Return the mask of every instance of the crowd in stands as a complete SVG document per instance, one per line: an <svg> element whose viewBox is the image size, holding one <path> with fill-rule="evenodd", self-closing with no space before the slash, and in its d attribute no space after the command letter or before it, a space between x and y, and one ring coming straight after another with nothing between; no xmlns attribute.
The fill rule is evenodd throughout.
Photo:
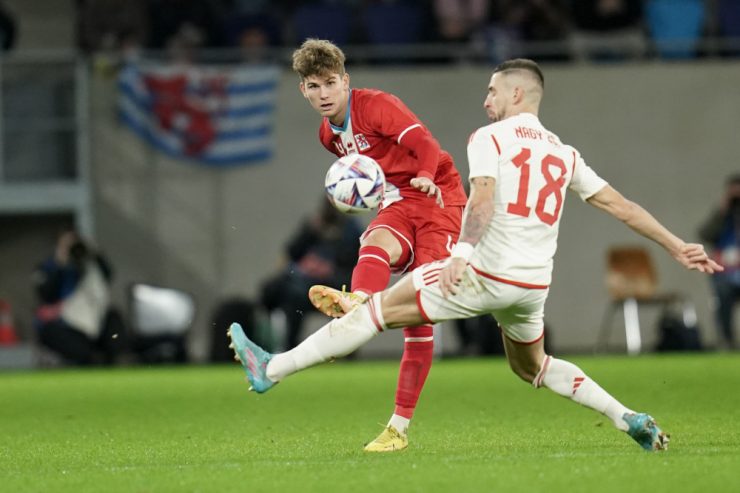
<svg viewBox="0 0 740 493"><path fill-rule="evenodd" d="M250 55L258 51L296 46L307 37L327 38L343 46L366 46L414 44L426 43L432 52L446 45L463 46L493 61L515 56L531 56L540 60L609 59L642 57L648 55L669 58L687 58L706 55L740 55L740 2L731 0L350 0L77 0L79 44L86 51L143 49L166 50L176 53L197 48L233 48Z"/></svg>

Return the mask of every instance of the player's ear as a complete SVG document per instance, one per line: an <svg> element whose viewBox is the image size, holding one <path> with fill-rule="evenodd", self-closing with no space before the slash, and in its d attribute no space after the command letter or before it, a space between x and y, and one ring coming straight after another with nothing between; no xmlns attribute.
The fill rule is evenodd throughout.
<svg viewBox="0 0 740 493"><path fill-rule="evenodd" d="M345 89L349 88L350 82L350 77L348 73L346 71L342 77L342 79Z"/></svg>
<svg viewBox="0 0 740 493"><path fill-rule="evenodd" d="M513 97L512 101L515 105L519 103L523 100L524 96L524 90L519 86L515 86L513 89Z"/></svg>
<svg viewBox="0 0 740 493"><path fill-rule="evenodd" d="M300 91L304 97L304 98L308 98L308 96L306 90L305 84L302 80L299 84L299 89Z"/></svg>

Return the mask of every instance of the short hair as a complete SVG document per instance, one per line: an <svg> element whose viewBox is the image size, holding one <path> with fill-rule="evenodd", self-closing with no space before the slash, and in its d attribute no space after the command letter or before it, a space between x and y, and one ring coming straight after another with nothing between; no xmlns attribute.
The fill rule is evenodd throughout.
<svg viewBox="0 0 740 493"><path fill-rule="evenodd" d="M341 75L345 74L345 56L342 50L338 46L327 40L309 38L297 49L293 53L292 57L293 63L292 68L303 79L315 75L323 75L331 73L337 73Z"/></svg>
<svg viewBox="0 0 740 493"><path fill-rule="evenodd" d="M531 59L518 58L505 61L495 67L493 73L504 73L518 71L526 71L535 76L540 86L544 89L544 76L538 64Z"/></svg>

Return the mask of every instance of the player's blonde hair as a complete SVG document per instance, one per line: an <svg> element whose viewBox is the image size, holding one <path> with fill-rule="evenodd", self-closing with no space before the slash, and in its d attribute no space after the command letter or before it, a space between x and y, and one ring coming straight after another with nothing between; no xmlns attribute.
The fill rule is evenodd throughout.
<svg viewBox="0 0 740 493"><path fill-rule="evenodd" d="M345 73L345 56L341 49L331 42L327 40L309 38L301 46L293 52L292 58L293 62L292 67L295 72L303 79L315 75L321 76L332 73L336 73L342 75Z"/></svg>

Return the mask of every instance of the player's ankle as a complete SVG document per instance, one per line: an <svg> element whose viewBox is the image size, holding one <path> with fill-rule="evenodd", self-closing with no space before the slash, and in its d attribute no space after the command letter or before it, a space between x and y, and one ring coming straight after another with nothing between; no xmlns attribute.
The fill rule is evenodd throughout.
<svg viewBox="0 0 740 493"><path fill-rule="evenodd" d="M394 413L391 417L388 423L388 426L393 426L400 434L405 435L408 433L408 429L410 425L410 418L407 418Z"/></svg>

